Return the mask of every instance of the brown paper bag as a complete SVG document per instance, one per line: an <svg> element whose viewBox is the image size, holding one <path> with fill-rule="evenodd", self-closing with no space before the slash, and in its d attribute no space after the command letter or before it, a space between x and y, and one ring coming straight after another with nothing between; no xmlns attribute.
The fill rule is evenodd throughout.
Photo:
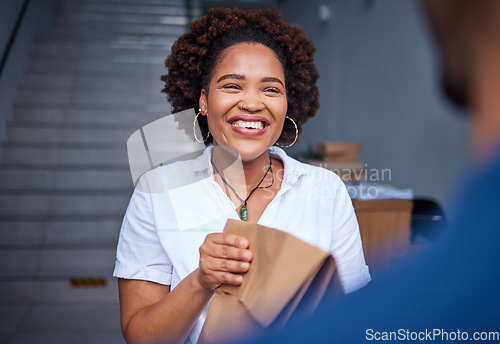
<svg viewBox="0 0 500 344"><path fill-rule="evenodd" d="M332 279L335 269L335 263L331 255L285 232L251 223L228 219L223 232L235 233L249 239L249 248L255 253L249 272L244 275L244 280L241 286L223 285L217 288L210 304L206 320L199 339L199 343L220 343L224 341L242 339L269 326L283 326L293 313L312 312L318 305Z"/></svg>

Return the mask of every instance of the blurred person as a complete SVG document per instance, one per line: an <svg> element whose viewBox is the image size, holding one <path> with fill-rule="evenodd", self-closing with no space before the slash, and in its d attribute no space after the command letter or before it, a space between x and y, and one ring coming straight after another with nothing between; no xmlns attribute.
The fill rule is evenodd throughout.
<svg viewBox="0 0 500 344"><path fill-rule="evenodd" d="M192 23L191 30L176 41L166 62L168 73L162 77L173 112L194 108L199 110L193 124L199 123L202 135L194 138L208 146L198 158L161 166L144 174L132 196L121 228L114 274L118 278L122 328L125 339L130 343L171 342L197 342L206 317L208 306L215 289L223 283L240 285L245 277L241 274L252 269L252 251L246 238L222 232L228 218L256 223L285 231L332 254L335 259L340 282L345 292L356 291L371 280L364 258L357 220L345 186L333 172L301 163L287 156L284 150L273 145L290 146L296 141L302 126L318 109L317 71L313 61L314 47L303 30L283 22L276 10L264 10L212 9L206 15ZM164 185L168 192L156 193L147 189L156 184ZM236 158L241 160L242 171L231 169ZM192 181L169 188L169 184L178 179Z"/></svg>
<svg viewBox="0 0 500 344"><path fill-rule="evenodd" d="M368 287L341 299L324 302L314 316L296 323L290 323L280 332L269 332L266 336L256 339L253 343L358 343L368 341L404 342L409 341L480 341L491 342L500 340L500 296L498 290L500 275L498 268L500 261L500 222L498 218L500 187L500 0L428 0L421 3L440 53L443 91L449 100L467 110L472 125L469 140L471 154L468 171L456 195L448 230L435 245L374 281Z"/></svg>

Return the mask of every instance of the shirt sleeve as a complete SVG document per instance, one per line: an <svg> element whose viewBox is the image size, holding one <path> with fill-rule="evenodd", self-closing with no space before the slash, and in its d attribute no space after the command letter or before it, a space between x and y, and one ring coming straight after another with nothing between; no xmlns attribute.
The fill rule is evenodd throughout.
<svg viewBox="0 0 500 344"><path fill-rule="evenodd" d="M145 280L150 281L166 285L170 285L172 281L172 271L173 267L159 239L156 228L150 192L141 192L136 188L132 196L124 217L119 237L114 271L112 275L119 278Z"/></svg>
<svg viewBox="0 0 500 344"><path fill-rule="evenodd" d="M335 259L340 280L345 293L353 292L363 287L371 281L368 267L365 262L359 227L352 203L344 184L339 181L341 184L337 189L334 207L332 246L331 252Z"/></svg>

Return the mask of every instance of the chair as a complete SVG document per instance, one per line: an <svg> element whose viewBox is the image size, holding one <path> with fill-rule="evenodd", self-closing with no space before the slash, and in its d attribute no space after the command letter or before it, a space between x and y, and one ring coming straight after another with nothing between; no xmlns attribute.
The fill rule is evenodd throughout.
<svg viewBox="0 0 500 344"><path fill-rule="evenodd" d="M436 240L446 224L446 216L443 209L436 200L425 198L415 198L413 201L413 207L411 221L411 227L410 242L413 244L427 243Z"/></svg>

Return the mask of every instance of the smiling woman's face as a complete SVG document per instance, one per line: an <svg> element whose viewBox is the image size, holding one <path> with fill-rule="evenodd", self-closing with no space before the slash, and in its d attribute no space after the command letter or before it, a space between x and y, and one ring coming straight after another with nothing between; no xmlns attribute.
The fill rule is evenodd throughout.
<svg viewBox="0 0 500 344"><path fill-rule="evenodd" d="M220 61L215 68L209 87L208 96L203 88L200 99L200 105L203 113L207 113L208 126L214 140L214 144L228 147L238 150L243 161L254 159L266 152L268 148L274 144L281 134L287 110L287 102L284 73L280 62L272 50L262 44L250 43L242 43L233 46L224 51Z"/></svg>

